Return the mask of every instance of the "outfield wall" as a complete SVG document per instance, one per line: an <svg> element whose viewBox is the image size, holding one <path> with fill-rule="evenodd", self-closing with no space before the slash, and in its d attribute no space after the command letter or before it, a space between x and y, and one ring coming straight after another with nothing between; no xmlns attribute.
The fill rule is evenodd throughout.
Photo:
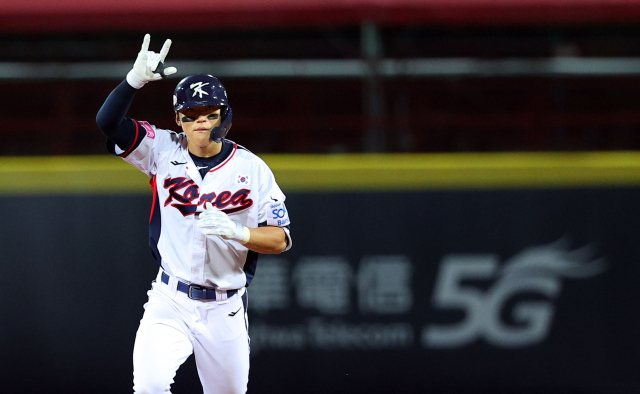
<svg viewBox="0 0 640 394"><path fill-rule="evenodd" d="M292 224L293 250L278 256L263 256L249 291L252 362L249 393L362 393L627 393L640 392L640 344L638 340L640 295L636 280L640 275L640 244L636 241L640 207L640 156L631 152L624 153L331 156L265 156L286 195ZM151 197L146 177L112 157L6 158L0 160L1 273L0 340L2 392L125 392L131 389L131 348L147 291L157 269L147 249L147 226ZM172 393L200 390L192 359L178 374Z"/></svg>

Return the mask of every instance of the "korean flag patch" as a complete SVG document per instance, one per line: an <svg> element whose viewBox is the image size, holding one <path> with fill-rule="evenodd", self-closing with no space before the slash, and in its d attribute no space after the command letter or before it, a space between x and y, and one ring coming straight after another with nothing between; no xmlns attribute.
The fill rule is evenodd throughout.
<svg viewBox="0 0 640 394"><path fill-rule="evenodd" d="M247 175L237 174L236 177L236 184L248 185L249 183L249 176Z"/></svg>

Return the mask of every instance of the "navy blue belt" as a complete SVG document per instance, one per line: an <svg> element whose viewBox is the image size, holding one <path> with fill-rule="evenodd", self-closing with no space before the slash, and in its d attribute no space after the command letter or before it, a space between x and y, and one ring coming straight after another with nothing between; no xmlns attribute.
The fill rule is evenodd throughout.
<svg viewBox="0 0 640 394"><path fill-rule="evenodd" d="M181 281L178 281L177 290L186 294L187 294L190 299L199 300L216 300L216 290L212 288L207 288L197 285L192 285L185 283ZM161 277L162 282L168 285L170 276L163 271ZM229 290L225 292L227 293L227 298L229 298L237 293L237 290Z"/></svg>

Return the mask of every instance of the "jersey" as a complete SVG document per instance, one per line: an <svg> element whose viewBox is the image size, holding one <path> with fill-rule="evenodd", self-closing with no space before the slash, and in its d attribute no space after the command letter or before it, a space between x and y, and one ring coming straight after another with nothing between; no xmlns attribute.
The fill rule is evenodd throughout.
<svg viewBox="0 0 640 394"><path fill-rule="evenodd" d="M248 249L238 242L220 237L206 237L197 225L199 215L204 209L205 202L210 202L214 207L223 211L232 219L248 227L275 226L283 228L288 239L286 250L291 248L290 222L285 203L285 196L277 184L273 173L265 162L245 148L228 140L224 140L233 145L221 162L202 176L188 151L188 142L185 134L157 128L147 122L133 120L136 127L136 138L124 149L108 141L108 149L150 177L153 198L149 224L149 245L153 256L167 274L190 284L227 290L238 289L249 285L256 271L259 254Z"/></svg>

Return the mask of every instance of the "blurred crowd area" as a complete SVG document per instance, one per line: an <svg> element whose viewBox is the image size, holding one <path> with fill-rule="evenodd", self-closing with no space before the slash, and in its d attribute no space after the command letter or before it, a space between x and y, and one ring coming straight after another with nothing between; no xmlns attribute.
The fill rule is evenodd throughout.
<svg viewBox="0 0 640 394"><path fill-rule="evenodd" d="M281 75L237 74L217 75L226 86L234 113L233 128L227 137L259 153L441 152L632 150L640 148L640 61L640 25L614 24L604 26L435 28L424 26L375 28L371 36L363 27L274 29L189 32L153 32L150 50L159 50L166 37L174 41L166 63L198 61L325 60L361 60L371 72L306 75ZM103 64L134 62L145 32L110 34L96 33L74 34L7 34L0 36L0 97L0 132L4 137L0 149L2 155L72 155L105 153L104 139L95 123L95 115L107 95L127 74L85 77L70 75L38 77L38 65L47 70L63 65L79 64L88 69ZM149 84L140 91L128 115L176 131L171 102L172 92L180 77ZM412 61L421 61L436 70L409 74L397 70ZM556 73L537 69L541 65L553 65L556 60L568 61L568 71ZM569 60L605 60L599 73L583 69L586 64ZM31 77L12 77L6 70L32 68ZM395 62L395 72L385 74L378 66L385 61ZM438 60L449 61L438 69Z"/></svg>

